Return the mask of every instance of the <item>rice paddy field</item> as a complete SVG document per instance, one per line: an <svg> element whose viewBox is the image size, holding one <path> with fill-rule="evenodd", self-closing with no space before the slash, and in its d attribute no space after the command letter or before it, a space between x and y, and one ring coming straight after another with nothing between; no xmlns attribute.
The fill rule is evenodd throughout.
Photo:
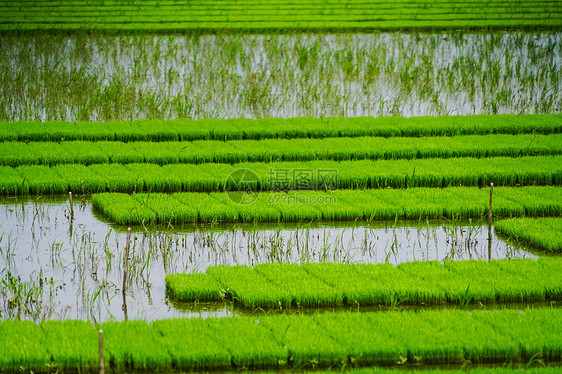
<svg viewBox="0 0 562 374"><path fill-rule="evenodd" d="M406 371L436 374L548 374L562 372L562 7L559 1L402 0L394 2L355 0L192 1L187 0L0 1L0 373L269 372L387 374Z"/></svg>

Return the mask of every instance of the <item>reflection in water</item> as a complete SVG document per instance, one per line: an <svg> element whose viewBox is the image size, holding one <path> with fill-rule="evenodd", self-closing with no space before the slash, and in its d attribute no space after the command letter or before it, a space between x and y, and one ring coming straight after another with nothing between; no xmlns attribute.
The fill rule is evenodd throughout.
<svg viewBox="0 0 562 374"><path fill-rule="evenodd" d="M113 227L96 219L89 201L74 202L72 215L69 202L22 201L5 201L0 210L0 318L20 317L38 320L42 319L75 318L95 321L133 319L153 319L187 315L182 311L178 311L166 301L164 276L169 273L203 271L209 266L219 265L254 264L273 262L293 263L302 261L348 263L399 263L408 261L485 259L492 258L537 257L523 249L516 248L497 239L494 231L490 242L484 222L450 220L439 222L386 222L245 225L162 227L154 230L135 228L131 236L128 260L124 262L127 237L126 229ZM231 312L219 308L211 313L225 315Z"/></svg>

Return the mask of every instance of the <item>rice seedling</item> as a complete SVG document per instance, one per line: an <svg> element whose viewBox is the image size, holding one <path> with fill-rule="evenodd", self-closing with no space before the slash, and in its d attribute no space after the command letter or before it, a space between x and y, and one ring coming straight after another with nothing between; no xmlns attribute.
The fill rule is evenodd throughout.
<svg viewBox="0 0 562 374"><path fill-rule="evenodd" d="M14 169L4 167L0 169L6 177L2 184L2 193L8 195L36 193L66 194L69 190L83 192L139 192L143 191L160 192L202 192L231 191L236 193L248 188L252 191L264 190L277 191L280 184L285 189L343 189L423 187L482 186L493 180L496 186L537 185L558 185L562 182L559 167L561 155L511 158L496 157L481 159L468 158L450 159L355 161L323 161L227 164L208 164L196 165L174 164L162 166L155 164L96 164L88 166L78 164L58 165L51 167L40 165L19 166ZM233 173L244 168L256 174L255 180L240 183L232 179ZM291 174L300 170L311 170L314 175L304 186L297 183ZM297 199L279 194L274 204L290 200L298 203ZM291 173L286 181L275 175L275 171ZM496 200L503 203L494 204L499 208L510 203L499 195ZM321 171L328 171L333 179L323 176ZM511 204L515 208L516 202Z"/></svg>
<svg viewBox="0 0 562 374"><path fill-rule="evenodd" d="M229 352L210 330L208 325L204 323L199 319L182 318L180 319L173 319L157 320L152 323L153 328L161 337L160 339L171 359L172 369L179 370L214 369L227 369L231 368L231 356Z"/></svg>
<svg viewBox="0 0 562 374"><path fill-rule="evenodd" d="M330 306L343 304L343 294L336 288L328 285L324 282L312 276L304 269L298 266L293 266L290 272L287 272L287 265L281 264L275 264L261 264L254 267L255 271L257 272L281 289L288 293L292 298L293 302L298 306Z"/></svg>
<svg viewBox="0 0 562 374"><path fill-rule="evenodd" d="M224 292L218 279L199 273L195 273L193 274L170 274L166 276L166 283L169 294L172 299L181 300L210 301L214 301L224 296Z"/></svg>
<svg viewBox="0 0 562 374"><path fill-rule="evenodd" d="M28 31L59 32L152 32L189 32L194 33L241 32L246 33L283 31L288 32L327 32L418 29L445 30L463 28L484 30L526 27L536 29L550 29L559 26L558 7L549 2L537 1L514 9L509 1L500 1L492 6L480 0L469 5L460 2L429 4L412 2L402 6L387 3L385 8L349 1L338 3L318 3L296 4L289 2L282 2L278 4L256 3L250 7L231 1L221 4L198 4L193 8L181 3L171 2L160 4L156 9L144 4L140 7L130 4L101 3L93 5L83 1L68 4L46 5L42 3L32 3L25 9L7 3L2 20L2 30L14 32ZM344 56L340 59L352 62L352 58ZM304 53L302 66L307 61ZM348 70L351 74L354 70L349 66Z"/></svg>
<svg viewBox="0 0 562 374"><path fill-rule="evenodd" d="M372 365L376 364L381 365L393 365L402 361L402 357L406 357L407 351L404 350L403 345L393 333L394 329L389 326L390 322L389 316L383 313L359 315L352 313L343 313L339 314L319 314L315 316L315 320L320 328L324 329L331 337L348 351L350 364L356 366ZM395 326L400 325L403 319L402 315L396 314L391 315L396 320L392 323L399 322Z"/></svg>
<svg viewBox="0 0 562 374"><path fill-rule="evenodd" d="M217 284L239 304L250 307L258 306L273 308L293 302L298 306L337 306L344 302L348 305L390 305L397 301L403 304L431 304L450 303L465 306L469 303L508 302L523 302L542 301L546 299L556 300L560 298L562 286L556 276L555 266L560 262L555 259L542 259L538 261L525 259L488 261L447 261L442 265L436 262L413 262L401 264L397 267L389 264L338 264L310 263L302 265L274 264L257 265L254 269L245 266L208 268L207 275L176 275L167 282L169 293L175 300L192 301L203 293L215 302L223 298L217 290ZM189 282L190 278L197 279L197 282Z"/></svg>
<svg viewBox="0 0 562 374"><path fill-rule="evenodd" d="M20 339L16 348L10 339L0 339L0 345L6 354L1 358L5 371L17 371L21 367L33 371L61 365L70 366L73 359L58 355L60 344L86 336L93 336L91 347L72 348L74 353L83 348L83 353L73 356L77 365L81 362L96 362L97 357L95 336L99 327L104 331L106 366L120 372L133 369L152 370L188 370L201 369L262 368L275 369L286 365L295 368L352 364L357 367L373 364L435 363L448 364L461 361L500 363L507 361L519 362L541 351L546 360L558 360L560 356L560 311L554 307L519 311L504 310L490 311L433 310L417 312L343 313L262 316L258 321L255 317L176 319L156 321L150 324L144 321L110 322L87 328L86 323L68 320L55 323L46 331L29 321L0 321L0 329ZM56 345L51 347L51 339L55 339Z"/></svg>
<svg viewBox="0 0 562 374"><path fill-rule="evenodd" d="M346 364L347 359L347 354L346 349L339 344L320 326L312 318L302 318L296 315L282 315L276 316L266 316L260 317L260 324L269 330L274 338L289 349L288 361L292 367L301 368L312 368Z"/></svg>
<svg viewBox="0 0 562 374"><path fill-rule="evenodd" d="M117 371L134 370L164 370L171 369L172 359L164 344L164 340L155 328L143 321L127 321L123 323L111 322L107 322L100 325L100 329L104 330L104 355L106 368L107 367Z"/></svg>
<svg viewBox="0 0 562 374"><path fill-rule="evenodd" d="M145 222L150 223L155 222L155 212L151 209L146 207L133 197L129 195L118 194L101 194L92 196L92 202L95 208L98 209L105 214L112 217L117 223L122 224L140 223Z"/></svg>
<svg viewBox="0 0 562 374"><path fill-rule="evenodd" d="M245 221L257 222L278 221L280 216L285 222L320 220L323 216L341 219L359 219L438 218L450 216L469 218L481 218L487 213L489 193L486 189L459 187L458 188L438 189L422 188L390 190L363 190L326 192L314 191L292 191L287 193L269 192L260 194L259 199L264 199L258 204L241 205L229 198L228 194L181 193L172 195L179 203L162 203L154 209L161 209L162 213L174 218L174 222L193 222L197 210L197 220L203 222L235 222L241 219ZM498 190L496 200L493 209L496 217L523 215L558 215L562 210L558 187L505 187ZM94 206L111 220L120 224L139 224L143 222L155 222L155 212L146 205L151 199L149 194L136 194L135 198L122 194L95 194L92 199ZM279 211L264 209L263 200ZM154 198L168 200L165 195L154 194ZM338 196L345 196L342 202L337 201Z"/></svg>
<svg viewBox="0 0 562 374"><path fill-rule="evenodd" d="M556 114L549 115L523 115L424 117L402 118L397 117L313 118L281 118L192 120L156 120L93 122L50 122L28 121L0 122L0 141L11 143L11 148L2 149L2 153L7 160L8 150L15 150L16 144L26 148L24 144L14 142L44 142L83 141L100 142L98 146L103 147L104 141L135 142L191 142L197 140L210 140L277 139L351 137L404 137L505 134L553 134L562 132L561 116Z"/></svg>
<svg viewBox="0 0 562 374"><path fill-rule="evenodd" d="M557 298L562 292L562 288L557 285L556 279L554 279L550 276L550 272L560 266L562 262L559 258L546 258L544 259L540 258L537 260L541 268L541 277L536 281L541 283L545 287L546 291L546 297L552 299Z"/></svg>
<svg viewBox="0 0 562 374"><path fill-rule="evenodd" d="M287 361L287 347L277 340L267 329L263 327L262 322L251 318L210 318L205 321L208 327L208 332L212 334L217 341L230 352L233 366L237 368L259 369L260 368L276 368L283 367Z"/></svg>
<svg viewBox="0 0 562 374"><path fill-rule="evenodd" d="M48 347L53 362L56 363L56 368L60 370L73 370L77 369L85 371L92 371L97 369L98 363L96 359L97 352L97 336L96 332L92 327L91 323L77 320L72 320L68 321L49 321L41 323L41 328L43 331L43 344ZM81 344L75 344L78 340Z"/></svg>
<svg viewBox="0 0 562 374"><path fill-rule="evenodd" d="M51 363L51 358L44 339L44 331L38 325L31 321L4 320L0 324L0 343L3 352L0 356L0 366L3 370L15 372L21 369L26 370L47 370Z"/></svg>
<svg viewBox="0 0 562 374"><path fill-rule="evenodd" d="M494 224L496 230L506 235L511 239L517 241L523 241L552 252L558 252L562 251L562 223L562 219L558 218L519 218L517 219L510 219L498 221Z"/></svg>
<svg viewBox="0 0 562 374"><path fill-rule="evenodd" d="M236 268L224 267L209 268L207 271L208 276L217 279L220 283L225 293L225 297L248 307L257 308L280 308L291 305L292 299L291 295L281 287L271 282L260 273L251 268L245 266Z"/></svg>
<svg viewBox="0 0 562 374"><path fill-rule="evenodd" d="M401 137L390 139L378 137L370 137L314 139L277 139L233 141L213 141L207 140L188 143L182 142L89 142L85 141L65 142L32 142L28 143L10 142L0 142L0 165L13 166L36 164L51 165L77 163L86 165L104 163L147 163L161 165L183 163L226 163L288 161L333 160L337 161L370 159L372 160L385 159L444 158L471 157L477 158L506 156L511 157L530 155L535 156L558 155L562 153L561 143L562 135L558 134L542 135L492 135L419 138Z"/></svg>

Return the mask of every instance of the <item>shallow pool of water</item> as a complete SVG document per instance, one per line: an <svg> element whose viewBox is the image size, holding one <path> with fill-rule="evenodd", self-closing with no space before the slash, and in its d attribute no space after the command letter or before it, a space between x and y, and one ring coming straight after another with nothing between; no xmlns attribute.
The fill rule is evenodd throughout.
<svg viewBox="0 0 562 374"><path fill-rule="evenodd" d="M250 225L246 224L202 226L133 228L128 268L128 281L123 294L124 249L126 244L126 228L113 226L99 217L88 200L75 202L72 220L68 201L47 199L26 200L6 199L0 205L0 319L18 317L38 320L70 318L98 321L132 319L148 320L178 316L200 316L202 308L176 307L167 302L164 277L169 273L205 271L208 266L222 265L255 264L273 262L295 263L301 261L347 263L399 263L408 261L519 258L537 258L527 249L513 246L500 239L479 222L432 221L422 222L352 222ZM236 313L233 309L220 306L203 310L203 314L224 315Z"/></svg>

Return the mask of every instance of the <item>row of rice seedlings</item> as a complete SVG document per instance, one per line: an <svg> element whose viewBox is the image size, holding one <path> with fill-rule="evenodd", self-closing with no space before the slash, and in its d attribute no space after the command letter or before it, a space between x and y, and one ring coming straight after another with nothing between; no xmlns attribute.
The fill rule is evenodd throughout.
<svg viewBox="0 0 562 374"><path fill-rule="evenodd" d="M382 365L394 365L404 361L405 355L402 342L397 339L406 337L396 335L408 314L396 313L390 315L383 313L368 313L360 315L353 313L340 313L338 314L317 314L314 319L321 329L325 331L348 352L350 361L353 365L360 366L377 364ZM360 323L364 324L362 328L358 328ZM388 319L394 318L393 323ZM372 328L363 328L369 326Z"/></svg>
<svg viewBox="0 0 562 374"><path fill-rule="evenodd" d="M260 324L271 331L271 333L280 343L289 348L289 360L290 366L301 368L321 366L341 366L347 363L348 353L345 348L332 338L331 334L320 326L312 318L303 318L298 315L291 315L283 314L276 316L272 315L260 317Z"/></svg>
<svg viewBox="0 0 562 374"><path fill-rule="evenodd" d="M101 192L176 192L257 191L261 190L272 191L330 189L338 188L349 189L381 188L473 186L485 186L492 182L497 186L560 185L562 181L561 162L562 156L538 156L511 158L498 157L482 159L466 158L452 159L354 161L325 161L262 163L188 165L176 164L161 166L153 164L97 164L88 166L78 164L58 165L50 167L43 165L26 165L13 168L0 166L0 194L6 195L35 194L65 194L69 191L83 194ZM256 174L254 179L240 182L236 176L246 169ZM298 171L310 172L303 181L299 182ZM323 170L329 174L322 175Z"/></svg>
<svg viewBox="0 0 562 374"><path fill-rule="evenodd" d="M52 361L56 363L56 370L69 371L78 370L87 372L98 367L99 360L97 360L98 348L97 350L98 336L97 330L92 329L91 323L78 320L71 320L69 321L46 321L41 324L42 332L44 336L43 344L48 347Z"/></svg>
<svg viewBox="0 0 562 374"><path fill-rule="evenodd" d="M223 267L215 267L207 269L207 275L216 279L221 285L226 297L237 303L254 308L274 308L290 306L292 301L291 295L281 287L272 283L260 273L258 273L252 268L246 266L234 267L225 266ZM185 280L183 287L189 288L189 280Z"/></svg>
<svg viewBox="0 0 562 374"><path fill-rule="evenodd" d="M380 266L362 265L357 265L355 271L366 274L370 279L371 282L376 282L384 286L383 292L377 297L384 300L384 304L393 306L401 303L408 304L438 304L446 302L446 297L445 290L437 286L426 281L418 275L411 275L389 264L381 264ZM358 303L362 303L361 299Z"/></svg>
<svg viewBox="0 0 562 374"><path fill-rule="evenodd" d="M148 194L140 193L133 196L117 193L96 194L92 196L93 205L112 221L118 224L162 223L171 222L249 222L306 221L326 219L348 220L353 219L389 219L408 218L413 219L451 217L478 218L487 215L488 211L489 190L463 187L453 187L445 189L436 189L426 188L387 190L347 190L323 192L317 191L295 191L287 193L261 193L258 198L259 203L242 203L226 193L180 193L169 196L165 194ZM507 187L495 190L496 199L492 209L495 216L506 217L524 215L558 215L562 213L562 204L558 187L532 187ZM542 200L535 199L535 194L541 194ZM516 202L512 200L512 196L522 198Z"/></svg>
<svg viewBox="0 0 562 374"><path fill-rule="evenodd" d="M308 118L292 118L234 119L170 120L166 121L156 120L98 122L28 121L0 122L0 141L24 141L28 142L55 141L136 141L171 141L265 139L272 138L313 138L370 136L383 137L406 137L503 134L549 134L562 132L562 116L558 114L549 115L523 115L419 117L406 118L402 117Z"/></svg>
<svg viewBox="0 0 562 374"><path fill-rule="evenodd" d="M541 269L541 281L540 281L546 290L546 298L553 299L562 295L562 285L559 285L556 276L553 272L560 269L560 262L552 261L546 258L540 258L538 262L539 262Z"/></svg>
<svg viewBox="0 0 562 374"><path fill-rule="evenodd" d="M182 318L180 319L169 319L152 321L152 325L155 331L160 335L159 339L164 347L164 351L171 357L171 365L174 370L197 370L230 369L232 364L230 353L214 335L210 330L209 325L200 319Z"/></svg>
<svg viewBox="0 0 562 374"><path fill-rule="evenodd" d="M168 352L161 335L155 328L142 321L127 321L126 323L112 322L103 323L100 327L104 332L104 358L109 368L113 370L121 372L131 370L142 370L146 371L165 370L169 370L172 366L171 362L172 358Z"/></svg>
<svg viewBox="0 0 562 374"><path fill-rule="evenodd" d="M130 195L118 194L97 194L92 199L93 205L102 213L107 216L114 217L114 221L124 224L130 223L155 222L155 214L153 210L141 204Z"/></svg>
<svg viewBox="0 0 562 374"><path fill-rule="evenodd" d="M284 2L280 3L256 2L249 8L248 3L228 2L222 4L207 4L199 3L188 6L180 2L148 2L141 7L126 3L114 3L92 4L84 1L56 5L52 3L30 2L31 6L24 9L7 3L3 8L13 23L40 22L47 18L49 23L63 18L71 23L89 22L93 19L104 23L151 22L178 22L213 21L217 23L250 21L259 22L270 20L282 20L288 17L295 20L351 20L356 19L364 21L367 16L383 19L387 16L405 15L417 19L438 19L442 18L475 19L475 15L484 15L484 19L510 13L510 18L518 18L516 14L539 13L545 10L555 11L557 7L552 3L539 1L523 4L521 8L513 9L510 2L503 1L494 2L482 10L475 1L469 6L463 3L435 3L430 7L423 3L409 2L399 7L393 4L371 3L360 3L352 1L344 1L337 3L309 1L305 3ZM150 8L155 4L161 5L156 9ZM272 17L265 19L264 14Z"/></svg>
<svg viewBox="0 0 562 374"><path fill-rule="evenodd" d="M555 252L562 252L562 246L562 218L520 218L514 219L501 220L495 223L496 230L506 235L513 240L522 241L540 248Z"/></svg>
<svg viewBox="0 0 562 374"><path fill-rule="evenodd" d="M559 325L562 321L561 316L557 313L551 314L542 309L537 309L533 311L531 318L527 319L525 315L516 310L506 311L506 313L494 314L488 318L478 314L474 315L476 320L493 327L496 331L501 332L507 339L511 339L514 343L512 347L512 356L517 360L532 360L540 356L544 360L550 360L561 356L562 346L562 339L560 334L552 334L540 328L546 324L554 326ZM527 336L516 327L524 323L530 330L536 332ZM499 354L489 357L489 361L494 361L502 354L498 352Z"/></svg>
<svg viewBox="0 0 562 374"><path fill-rule="evenodd" d="M209 328L209 333L213 334L215 339L230 352L232 360L232 364L234 368L256 369L277 368L284 365L287 361L288 351L287 347L279 342L272 336L271 332L261 326L256 320L244 318L211 318L206 320Z"/></svg>
<svg viewBox="0 0 562 374"><path fill-rule="evenodd" d="M546 9L541 7L542 13L523 13L501 12L490 15L468 15L464 17L453 14L423 16L422 14L406 15L400 13L384 17L372 15L372 19L385 18L379 21L373 20L365 21L362 17L356 16L350 20L341 21L342 16L338 16L331 20L324 15L310 15L304 20L292 20L293 16L275 20L259 18L251 20L246 16L230 21L230 16L224 16L222 23L215 22L215 16L196 22L189 16L170 22L152 17L139 17L128 16L126 22L122 17L109 19L114 22L99 22L97 17L91 16L75 19L57 16L51 16L46 23L44 17L29 18L21 13L18 23L2 22L0 29L5 32L17 33L28 32L67 33L84 31L94 33L136 32L143 33L149 32L206 34L211 33L278 33L280 29L285 32L299 33L322 32L365 32L373 30L386 31L396 31L413 30L430 31L443 30L447 31L462 29L486 31L512 29L550 30L559 28L560 20L556 13L545 13Z"/></svg>
<svg viewBox="0 0 562 374"><path fill-rule="evenodd" d="M81 164L116 163L126 164L133 163L146 163L163 165L178 163L224 163L290 161L331 160L361 160L468 157L497 157L501 156L516 157L526 155L554 155L562 153L562 134L543 135L522 135L497 135L419 138L396 138L390 139L373 137L310 139L278 139L231 141L160 142L90 142L86 141L64 142L6 142L0 143L0 165L13 166L38 164L51 165L76 163Z"/></svg>
<svg viewBox="0 0 562 374"><path fill-rule="evenodd" d="M298 367L330 366L411 363L451 363L468 360L474 363L485 362L499 363L528 361L542 353L542 359L555 361L561 358L561 342L562 310L554 308L540 309L487 311L429 310L416 312L340 313L262 316L258 321L255 317L176 319L147 322L143 321L109 322L96 326L69 320L45 324L45 329L29 321L0 321L0 330L12 333L0 340L2 371L15 372L21 369L35 371L72 366L73 358L77 368L85 363L95 363L97 359L97 328L104 330L104 350L107 366L117 372L136 370L203 370L241 368L263 368L274 369L285 366ZM71 349L71 355L61 353L67 343L81 341ZM97 366L93 365L85 370L95 370Z"/></svg>
<svg viewBox="0 0 562 374"><path fill-rule="evenodd" d="M520 341L514 340L509 336L505 334L503 329L496 329L494 325L484 322L484 319L478 319L477 316L482 312L474 312L472 316L466 312L458 310L449 310L437 315L423 311L420 312L418 322L424 321L428 326L440 326L439 332L435 334L427 333L428 329L424 331L420 342L434 340L436 335L443 339L449 339L456 336L456 346L462 348L462 356L456 359L467 360L476 363L496 362L501 357L508 361L517 361L521 360L521 348ZM423 348L412 353L422 357L426 350L433 350L430 343ZM533 314L536 310L528 310L524 313L530 313L529 316ZM447 325L446 321L455 321ZM510 313L504 313L502 309L502 316ZM462 331L462 335L458 333Z"/></svg>
<svg viewBox="0 0 562 374"><path fill-rule="evenodd" d="M471 262L446 263L445 267L458 276L452 276L450 281L446 278L443 279L445 288L451 283L458 284L452 287L457 288L455 293L451 293L451 298L458 300L459 304L465 304L471 302L481 302L485 303L495 301L499 299L505 301L513 301L517 300L522 301L532 300L539 301L544 300L546 292L544 286L535 286L537 282L530 280L522 283L516 276L510 276L510 271L499 269L495 262L488 263L481 261L469 261ZM530 277L539 275L535 273L535 269L530 262L524 266L525 274ZM458 285L459 283L463 286L466 290L459 290ZM472 281L478 275L479 282ZM483 273L483 269L487 269L487 271ZM497 278L501 274L503 278ZM463 279L457 279L462 276Z"/></svg>
<svg viewBox="0 0 562 374"><path fill-rule="evenodd" d="M302 265L303 269L312 276L339 290L343 295L345 305L376 305L388 303L390 296L388 289L384 282L380 282L374 278L367 272L356 265L350 265L346 268L333 263L307 263ZM392 271L394 268L390 268L386 265L383 269Z"/></svg>
<svg viewBox="0 0 562 374"><path fill-rule="evenodd" d="M523 366L519 367L511 367L507 368L501 367L477 367L469 369L471 374L552 374L556 373L561 369L557 366L553 365L551 366L540 366L528 368ZM353 370L353 373L360 374L391 374L396 372L396 369L390 369L374 367L375 368L362 368ZM427 369L429 370L420 369L415 372L430 374L459 374L466 373L466 371L462 369Z"/></svg>
<svg viewBox="0 0 562 374"><path fill-rule="evenodd" d="M221 284L217 278L208 276L206 274L198 273L194 273L192 274L171 274L166 276L167 291L169 292L169 297L173 299L180 300L209 301L215 301L225 296Z"/></svg>
<svg viewBox="0 0 562 374"><path fill-rule="evenodd" d="M341 305L343 302L343 295L340 290L329 285L317 278L311 275L304 269L300 267L294 267L291 272L287 272L285 265L278 263L272 263L268 264L261 264L254 267L255 271L259 273L264 277L281 289L287 292L297 306L328 306Z"/></svg>
<svg viewBox="0 0 562 374"><path fill-rule="evenodd" d="M51 357L48 349L49 345L45 344L44 336L44 332L38 325L31 321L5 320L0 323L0 345L2 354L0 354L0 368L5 371L10 372L16 372L21 370L28 371L47 371L51 363Z"/></svg>
<svg viewBox="0 0 562 374"><path fill-rule="evenodd" d="M245 266L231 267L210 267L207 272L208 280L201 280L206 276L185 274L169 275L166 280L170 295L180 301L196 301L203 285L211 284L211 291L204 295L214 295L214 300L220 300L217 283L233 296L236 303L250 307L261 306L276 307L293 304L303 306L337 306L344 302L348 305L363 305L434 304L449 303L464 306L470 303L509 302L526 302L562 299L562 288L556 267L562 264L561 259L545 258L537 261L528 259L484 261L446 261L443 265L436 262L414 262L401 264L396 267L389 264L307 264L301 265L275 264L259 265L253 268Z"/></svg>

